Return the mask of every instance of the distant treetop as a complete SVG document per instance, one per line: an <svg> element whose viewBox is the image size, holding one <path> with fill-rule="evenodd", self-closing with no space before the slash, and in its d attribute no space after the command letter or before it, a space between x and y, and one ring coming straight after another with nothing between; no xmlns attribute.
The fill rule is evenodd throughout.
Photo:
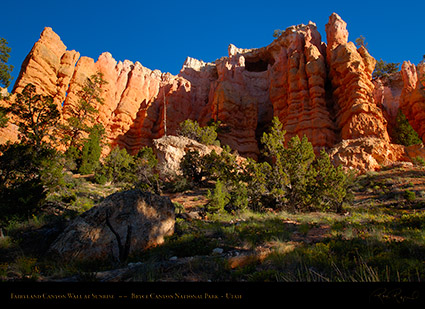
<svg viewBox="0 0 425 309"><path fill-rule="evenodd" d="M388 76L391 74L399 71L399 67L400 63L389 63L380 59L376 64L375 69L372 75L373 80L374 79Z"/></svg>
<svg viewBox="0 0 425 309"><path fill-rule="evenodd" d="M12 79L11 73L14 67L12 65L8 65L7 62L10 56L9 54L11 50L11 48L7 46L8 42L4 38L0 38L0 85L2 85L7 88L10 84L10 80Z"/></svg>

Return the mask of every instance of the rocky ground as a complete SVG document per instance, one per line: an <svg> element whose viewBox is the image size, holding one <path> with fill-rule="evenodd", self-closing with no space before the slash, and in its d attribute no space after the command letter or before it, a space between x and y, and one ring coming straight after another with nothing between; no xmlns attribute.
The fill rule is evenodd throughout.
<svg viewBox="0 0 425 309"><path fill-rule="evenodd" d="M207 202L206 189L202 188L179 193L167 194L176 207L175 233L166 238L163 244L129 255L125 262L97 264L65 264L46 259L42 254L48 247L45 242L52 242L63 227L57 221L33 223L9 228L2 236L0 241L1 261L0 275L3 280L76 281L220 281L419 281L425 279L425 269L423 263L425 256L424 230L425 224L425 169L420 166L413 166L408 164L384 168L378 172L369 172L359 177L354 188L354 203L344 208L343 214L325 213L306 213L270 212L259 214L248 211L234 214L206 215L202 208Z"/></svg>

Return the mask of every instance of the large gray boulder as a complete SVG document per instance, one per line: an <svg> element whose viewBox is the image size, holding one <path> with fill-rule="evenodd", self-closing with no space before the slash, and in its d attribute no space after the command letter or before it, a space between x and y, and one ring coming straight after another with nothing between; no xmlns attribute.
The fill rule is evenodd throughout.
<svg viewBox="0 0 425 309"><path fill-rule="evenodd" d="M113 194L100 203L73 220L50 246L49 253L66 261L73 260L108 260L124 262L127 256L133 252L143 250L163 243L165 236L172 235L174 231L175 217L174 206L169 198L138 190L132 190Z"/></svg>

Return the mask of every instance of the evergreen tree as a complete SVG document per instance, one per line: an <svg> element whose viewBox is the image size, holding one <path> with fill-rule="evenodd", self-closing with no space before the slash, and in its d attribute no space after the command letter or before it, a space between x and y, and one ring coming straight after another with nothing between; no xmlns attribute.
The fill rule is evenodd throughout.
<svg viewBox="0 0 425 309"><path fill-rule="evenodd" d="M305 211L322 210L339 212L342 208L342 204L348 200L349 195L350 177L339 167L334 167L324 150L317 159L312 145L305 136L301 139L297 136L290 139L286 148L284 142L285 133L282 129L282 124L274 117L270 131L263 134L264 153L269 159L265 162L256 162L252 160L248 160L245 173L245 180L251 207L258 210L271 207L280 210Z"/></svg>
<svg viewBox="0 0 425 309"><path fill-rule="evenodd" d="M380 59L376 64L375 68L372 74L372 78L374 79L378 78L385 77L391 74L399 71L399 67L400 63L388 63Z"/></svg>
<svg viewBox="0 0 425 309"><path fill-rule="evenodd" d="M323 149L312 167L315 180L311 191L313 196L312 203L312 210L331 211L339 213L342 211L342 206L344 202L350 202L352 197L351 193L349 189L353 181L353 175L345 173L340 166L336 167L332 164L329 156Z"/></svg>
<svg viewBox="0 0 425 309"><path fill-rule="evenodd" d="M406 146L417 144L421 144L422 141L416 131L412 127L409 123L406 117L400 108L397 114L396 120L396 124L392 132L393 142L399 144Z"/></svg>
<svg viewBox="0 0 425 309"><path fill-rule="evenodd" d="M55 130L60 117L59 111L51 96L47 96L36 94L36 89L34 85L29 84L23 89L22 93L17 93L15 102L13 102L8 110L11 113L16 116L14 122L19 127L19 131L21 134L21 140L25 143L36 145L36 148L40 148L43 143L49 143L55 140Z"/></svg>
<svg viewBox="0 0 425 309"><path fill-rule="evenodd" d="M102 150L101 143L102 137L104 133L104 129L101 123L93 126L90 133L88 138L85 142L82 149L81 154L81 164L79 168L79 173L84 174L89 174L95 171L99 164L99 160L101 155Z"/></svg>
<svg viewBox="0 0 425 309"><path fill-rule="evenodd" d="M190 151L190 150L185 153L180 163L180 168L184 177L186 178L188 182L194 185L199 185L203 182L203 177L207 175L204 165L203 159L198 151Z"/></svg>
<svg viewBox="0 0 425 309"><path fill-rule="evenodd" d="M368 43L366 41L365 37L362 35L355 40L355 44L359 49L362 46L367 49Z"/></svg>
<svg viewBox="0 0 425 309"><path fill-rule="evenodd" d="M207 198L209 201L207 205L207 208L208 212L213 213L222 212L224 211L226 206L230 201L230 196L226 188L223 183L219 180L218 179L215 185L214 191L212 193L209 189L207 193Z"/></svg>
<svg viewBox="0 0 425 309"><path fill-rule="evenodd" d="M109 181L114 183L125 182L132 182L134 173L131 169L134 161L132 156L123 148L115 147L111 151L105 158L103 164L99 166L95 173L95 178L99 183L103 183Z"/></svg>
<svg viewBox="0 0 425 309"><path fill-rule="evenodd" d="M72 150L76 148L81 150L83 141L85 135L90 133L93 127L93 123L96 123L95 118L99 111L96 106L104 104L102 97L101 99L102 85L107 83L103 78L103 73L97 73L86 80L84 87L78 93L79 100L76 105L67 107L67 112L70 116L66 119L66 123L62 129L64 137L64 142L68 145L68 149Z"/></svg>
<svg viewBox="0 0 425 309"><path fill-rule="evenodd" d="M280 122L277 117L274 117L271 128L269 133L264 133L261 140L264 145L264 154L269 157L271 164L271 177L270 181L272 185L269 189L272 196L276 198L277 207L281 208L287 205L295 210L299 210L305 207L309 202L310 196L307 190L307 185L310 175L311 177L309 168L315 157L313 148L305 136L300 140L298 136L292 137L288 143L288 147L285 147L285 133Z"/></svg>
<svg viewBox="0 0 425 309"><path fill-rule="evenodd" d="M287 175L286 192L289 206L295 210L300 211L307 209L311 203L313 198L312 193L309 189L314 181L314 172L311 168L315 159L314 148L305 135L301 140L297 135L289 141L288 146L282 157L282 163L283 172Z"/></svg>
<svg viewBox="0 0 425 309"><path fill-rule="evenodd" d="M0 38L0 85L2 85L7 88L10 84L10 81L12 78L10 74L12 71L14 67L12 65L8 65L7 63L10 56L9 54L11 50L11 48L7 46L8 42L4 38Z"/></svg>
<svg viewBox="0 0 425 309"><path fill-rule="evenodd" d="M9 145L2 145L0 151L2 154L0 157L0 224L11 219L28 219L31 214L37 213L45 200L50 189L54 190L64 185L60 156L54 149L46 147L44 143L40 148L32 144L16 143Z"/></svg>

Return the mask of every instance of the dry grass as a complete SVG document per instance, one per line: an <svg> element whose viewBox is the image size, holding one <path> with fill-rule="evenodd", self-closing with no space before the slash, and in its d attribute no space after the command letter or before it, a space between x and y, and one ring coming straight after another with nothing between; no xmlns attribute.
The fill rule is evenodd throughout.
<svg viewBox="0 0 425 309"><path fill-rule="evenodd" d="M4 239L0 242L1 260L1 278L9 281L8 275L12 274L14 280L28 276L29 271L22 266L31 266L31 277L40 280L71 278L76 280L143 281L358 281L425 281L425 193L425 170L420 167L383 169L379 172L370 172L358 178L353 206L346 206L342 214L316 212L312 213L267 212L259 213L249 211L196 217L187 214L201 212L207 202L205 189L201 188L180 193L168 194L172 201L181 205L180 213L177 217L175 234L167 239L164 245L131 256L128 262L133 266L118 270L109 265L58 265L40 256L29 255L22 246L22 238L26 230L36 229L35 223L10 226L5 231ZM94 197L101 199L107 194L114 192L116 188L91 185L80 187L76 197L84 203ZM39 227L45 223L42 218L33 218ZM405 190L415 193L414 199L408 199Z"/></svg>

